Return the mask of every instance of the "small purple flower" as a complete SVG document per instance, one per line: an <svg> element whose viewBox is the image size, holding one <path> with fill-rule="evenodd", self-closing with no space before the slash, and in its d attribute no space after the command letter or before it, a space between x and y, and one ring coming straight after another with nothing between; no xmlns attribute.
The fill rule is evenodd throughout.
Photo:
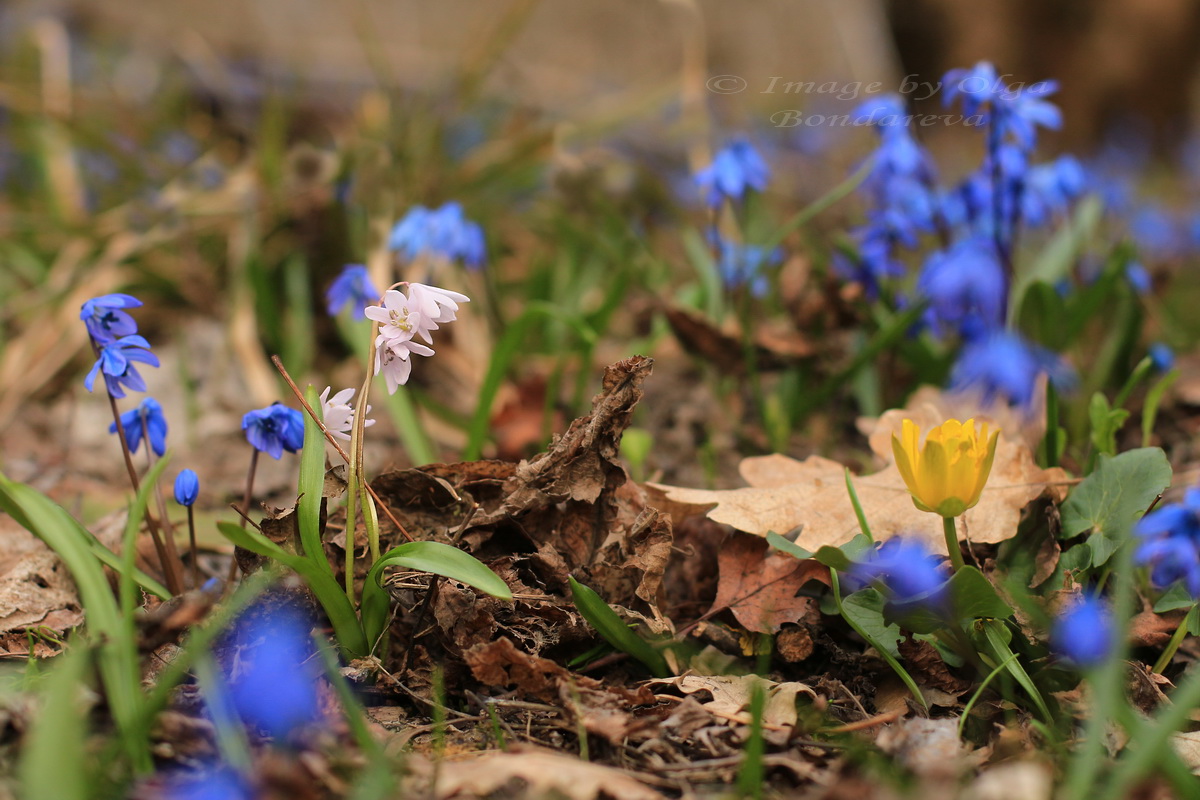
<svg viewBox="0 0 1200 800"><path fill-rule="evenodd" d="M121 309L140 307L144 303L131 295L116 293L93 298L83 303L79 318L84 321L90 335L99 344L103 345L137 332L137 325L131 316Z"/></svg>
<svg viewBox="0 0 1200 800"><path fill-rule="evenodd" d="M942 567L940 559L932 554L919 540L911 540L898 537L889 540L870 552L866 558L854 564L848 574L851 582L850 586L880 583L892 600L902 603L914 601L925 601L936 604L943 602L944 589L949 576Z"/></svg>
<svg viewBox="0 0 1200 800"><path fill-rule="evenodd" d="M1067 389L1074 383L1074 373L1052 352L1028 342L1015 334L1004 331L996 331L965 346L954 366L951 376L951 386L956 390L974 389L982 392L984 403L1000 397L1010 405L1019 406L1027 411L1032 409L1035 387L1038 376L1044 373L1058 389Z"/></svg>
<svg viewBox="0 0 1200 800"><path fill-rule="evenodd" d="M761 192L765 189L770 178L770 171L765 161L755 148L746 140L736 139L718 151L710 165L697 172L694 177L695 182L705 193L707 205L716 209L725 198L735 202L741 201L747 190L751 188Z"/></svg>
<svg viewBox="0 0 1200 800"><path fill-rule="evenodd" d="M252 800L257 796L245 779L229 766L211 766L203 771L192 773L179 771L170 774L161 789L161 797L165 800Z"/></svg>
<svg viewBox="0 0 1200 800"><path fill-rule="evenodd" d="M917 282L917 291L929 301L928 319L934 330L943 333L952 330L963 332L965 327L977 334L979 330L994 330L1003 324L1006 278L992 242L982 237L970 237L956 243L946 250L933 253L926 261Z"/></svg>
<svg viewBox="0 0 1200 800"><path fill-rule="evenodd" d="M363 308L378 302L380 294L371 281L366 267L360 264L352 264L346 266L342 272L329 287L326 294L328 314L335 316L349 304L355 319L364 319Z"/></svg>
<svg viewBox="0 0 1200 800"><path fill-rule="evenodd" d="M1160 372L1168 372L1174 367L1175 359L1175 355L1172 349L1166 344L1161 342L1157 342L1150 345L1148 349L1148 355L1152 362L1154 368Z"/></svg>
<svg viewBox="0 0 1200 800"><path fill-rule="evenodd" d="M1081 668L1089 668L1101 664L1113 651L1116 639L1114 623L1110 609L1104 601L1091 594L1083 596L1063 612L1052 627L1050 641L1052 649Z"/></svg>
<svg viewBox="0 0 1200 800"><path fill-rule="evenodd" d="M168 427L161 405L152 397L145 397L137 407L122 414L120 420L130 452L137 453L144 433L148 433L149 445L157 455L162 456L165 452ZM115 422L109 425L110 434L117 433L117 426Z"/></svg>
<svg viewBox="0 0 1200 800"><path fill-rule="evenodd" d="M421 205L414 206L396 225L390 235L388 245L391 250L399 251L405 259L411 261L422 256L430 256L453 261L460 261L469 268L476 269L483 265L486 247L482 228L476 223L466 218L461 205L456 202L448 202L439 208L431 210Z"/></svg>
<svg viewBox="0 0 1200 800"><path fill-rule="evenodd" d="M297 410L276 403L264 408L251 411L243 416L242 427L247 439L252 446L276 459L280 458L285 450L293 453L302 449L304 437L304 426L303 415Z"/></svg>
<svg viewBox="0 0 1200 800"><path fill-rule="evenodd" d="M1180 580L1193 598L1200 599L1200 488L1193 487L1187 490L1183 502L1167 505L1144 516L1135 527L1133 533L1140 541L1134 556L1136 564L1150 567L1152 584L1159 587L1166 587Z"/></svg>
<svg viewBox="0 0 1200 800"><path fill-rule="evenodd" d="M197 474L192 469L184 469L178 475L174 484L174 495L177 503L186 507L192 506L197 499L199 488L199 482Z"/></svg>
<svg viewBox="0 0 1200 800"><path fill-rule="evenodd" d="M781 264L783 257L783 250L777 247L768 252L764 247L728 240L715 233L711 239L717 255L717 267L725 287L732 289L747 286L754 297L761 297L766 294L769 286L768 279L764 271L767 267Z"/></svg>
<svg viewBox="0 0 1200 800"><path fill-rule="evenodd" d="M261 604L248 610L234 626L232 651L237 652L237 669L227 675L232 703L242 721L248 728L265 732L277 741L284 741L300 728L321 718L318 690L320 660L310 634L314 621L295 604L268 608Z"/></svg>
<svg viewBox="0 0 1200 800"><path fill-rule="evenodd" d="M108 391L113 398L121 398L125 396L124 387L137 392L145 391L146 386L133 362L142 362L156 367L160 365L158 358L149 351L150 346L146 339L139 335L125 335L101 347L98 359L86 377L84 383L89 392L93 390L97 375L103 373Z"/></svg>
<svg viewBox="0 0 1200 800"><path fill-rule="evenodd" d="M1136 261L1131 261L1126 265L1125 272L1126 279L1130 285L1138 295L1146 295L1152 289L1152 281L1149 274L1141 263Z"/></svg>

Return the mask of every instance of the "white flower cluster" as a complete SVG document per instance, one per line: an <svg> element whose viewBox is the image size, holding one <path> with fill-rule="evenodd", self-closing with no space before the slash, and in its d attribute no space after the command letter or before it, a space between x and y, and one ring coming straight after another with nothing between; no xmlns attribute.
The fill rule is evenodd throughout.
<svg viewBox="0 0 1200 800"><path fill-rule="evenodd" d="M434 354L431 333L442 324L455 320L459 302L469 302L469 298L461 293L417 283L409 283L407 295L397 290L388 290L384 295L382 306L368 306L364 311L366 317L379 323L379 334L376 339L375 374L383 373L390 394L407 381L411 372L411 354L430 356ZM415 341L418 336L425 344Z"/></svg>

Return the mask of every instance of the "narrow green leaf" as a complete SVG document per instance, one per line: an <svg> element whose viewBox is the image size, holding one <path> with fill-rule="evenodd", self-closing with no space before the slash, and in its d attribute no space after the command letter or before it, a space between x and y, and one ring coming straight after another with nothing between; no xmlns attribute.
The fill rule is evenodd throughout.
<svg viewBox="0 0 1200 800"><path fill-rule="evenodd" d="M476 558L457 548L437 542L419 541L404 544L387 551L371 568L364 583L362 602L362 616L367 642L373 647L387 624L389 597L381 585L384 570L394 565L447 577L504 600L512 600L511 591L502 579Z"/></svg>
<svg viewBox="0 0 1200 800"><path fill-rule="evenodd" d="M875 590L868 588L855 593L843 599L841 595L839 577L836 570L831 570L831 588L838 612L852 629L877 651L918 702L928 710L928 704L915 681L897 659L900 630L893 625L887 625L882 618L883 597Z"/></svg>
<svg viewBox="0 0 1200 800"><path fill-rule="evenodd" d="M85 678L92 654L90 647L78 638L71 643L66 653L56 659L40 695L42 706L39 713L32 717L32 728L25 733L18 771L23 798L53 798L57 800L87 800L92 783L85 769L90 761L84 745L88 727Z"/></svg>
<svg viewBox="0 0 1200 800"><path fill-rule="evenodd" d="M799 559L806 559L813 558L814 554L790 540L773 531L769 531L765 537L770 547L793 556Z"/></svg>
<svg viewBox="0 0 1200 800"><path fill-rule="evenodd" d="M631 630L626 624L598 594L588 587L569 577L569 582L576 607L584 617L610 645L635 658L648 668L655 677L666 677L670 675L670 669L661 653Z"/></svg>
<svg viewBox="0 0 1200 800"><path fill-rule="evenodd" d="M976 623L981 627L998 663L1006 663L1006 669L1030 697L1045 722L1053 724L1053 719L1049 709L1036 686L1009 646L1011 635L1003 622L997 619L989 619Z"/></svg>
<svg viewBox="0 0 1200 800"><path fill-rule="evenodd" d="M859 525L861 533L866 536L868 540L873 541L873 535L863 509L852 481L852 477L848 466L844 471L845 485Z"/></svg>
<svg viewBox="0 0 1200 800"><path fill-rule="evenodd" d="M861 560L874 546L873 541L865 534L859 534L841 547L834 547L826 545L819 548L812 557L824 565L842 572L848 571L856 561Z"/></svg>
<svg viewBox="0 0 1200 800"><path fill-rule="evenodd" d="M227 522L217 524L221 533L235 545L275 560L299 574L317 597L329 618L339 645L346 653L354 657L363 657L369 652L363 630L353 607L343 590L329 572L315 565L308 559L285 550L256 531L245 529Z"/></svg>

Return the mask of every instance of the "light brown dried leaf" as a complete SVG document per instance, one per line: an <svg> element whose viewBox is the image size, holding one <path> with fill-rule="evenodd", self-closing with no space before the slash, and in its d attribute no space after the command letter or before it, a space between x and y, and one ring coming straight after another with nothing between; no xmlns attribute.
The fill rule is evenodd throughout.
<svg viewBox="0 0 1200 800"><path fill-rule="evenodd" d="M441 800L490 796L513 782L525 783L526 790L515 795L525 797L559 796L575 800L594 800L598 798L620 797L624 800L662 800L663 795L640 782L628 773L617 769L542 750L532 750L521 752L489 752L467 760L442 762L435 795Z"/></svg>
<svg viewBox="0 0 1200 800"><path fill-rule="evenodd" d="M771 730L795 726L798 720L796 698L802 694L816 700L816 692L806 684L798 682L777 683L753 675L737 676L719 675L707 676L689 674L667 679L650 681L651 686L672 686L689 696L706 691L713 699L700 702L701 706L712 715L748 725L752 719L748 711L755 684L760 682L767 694L763 715L763 725Z"/></svg>
<svg viewBox="0 0 1200 800"><path fill-rule="evenodd" d="M801 527L796 543L812 551L824 545L841 546L858 533L858 524L844 484L844 466L816 455L801 462L779 454L744 459L738 467L749 488L715 491L649 484L673 503L691 505L695 514L708 507L707 517L751 534L784 533ZM1025 444L1000 438L992 472L979 504L960 518L960 532L976 543L997 543L1015 535L1022 507L1046 492L1061 500L1066 475L1060 468L1040 469ZM879 472L852 480L875 538L881 542L899 534L921 539L935 552L946 553L940 518L916 508L894 463Z"/></svg>

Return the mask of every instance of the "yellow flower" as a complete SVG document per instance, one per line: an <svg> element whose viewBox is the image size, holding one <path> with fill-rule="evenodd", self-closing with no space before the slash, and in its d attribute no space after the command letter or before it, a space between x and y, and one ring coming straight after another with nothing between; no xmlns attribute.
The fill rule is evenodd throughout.
<svg viewBox="0 0 1200 800"><path fill-rule="evenodd" d="M998 441L999 430L989 436L986 422L977 432L973 418L963 423L952 419L930 430L926 437L924 447L920 443L920 429L912 420L904 419L900 437L893 434L892 446L897 465L917 508L938 514L944 518L957 517L978 503L992 466Z"/></svg>

